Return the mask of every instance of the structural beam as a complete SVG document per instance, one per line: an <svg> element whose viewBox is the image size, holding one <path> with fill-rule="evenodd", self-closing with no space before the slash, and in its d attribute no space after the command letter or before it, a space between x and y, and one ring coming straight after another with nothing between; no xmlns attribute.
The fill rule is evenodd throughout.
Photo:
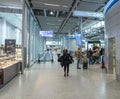
<svg viewBox="0 0 120 99"><path fill-rule="evenodd" d="M60 27L61 28L59 28L57 33L60 33L65 25L69 19L73 11L77 6L80 0L76 0L69 13L67 17L62 23Z"/></svg>

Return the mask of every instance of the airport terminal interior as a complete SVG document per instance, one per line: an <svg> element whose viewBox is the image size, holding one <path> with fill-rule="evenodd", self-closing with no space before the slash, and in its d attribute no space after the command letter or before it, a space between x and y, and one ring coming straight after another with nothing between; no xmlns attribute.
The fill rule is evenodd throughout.
<svg viewBox="0 0 120 99"><path fill-rule="evenodd" d="M120 0L0 0L0 99L120 99L120 43L120 18ZM67 68L67 74L65 73Z"/></svg>

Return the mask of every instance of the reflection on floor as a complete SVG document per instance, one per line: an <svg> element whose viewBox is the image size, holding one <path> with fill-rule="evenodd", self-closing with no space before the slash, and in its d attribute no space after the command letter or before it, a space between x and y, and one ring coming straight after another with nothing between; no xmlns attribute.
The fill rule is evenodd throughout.
<svg viewBox="0 0 120 99"><path fill-rule="evenodd" d="M24 75L19 75L12 80L5 86L1 89L0 90L0 99L120 99L120 82L119 82L115 80L115 76L111 74L107 74L106 75L105 70L100 69L100 66L98 65L89 66L89 69L87 70L79 69L78 71L76 68L76 63L72 64L70 67L70 72L69 77L64 77L63 74L63 68L60 67L59 63L55 62L53 63L49 62L47 63L35 64L32 68L25 70Z"/></svg>

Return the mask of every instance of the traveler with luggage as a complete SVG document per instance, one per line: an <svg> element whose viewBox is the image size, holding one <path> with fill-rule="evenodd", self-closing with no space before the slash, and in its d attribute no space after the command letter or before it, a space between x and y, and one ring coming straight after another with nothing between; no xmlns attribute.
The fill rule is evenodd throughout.
<svg viewBox="0 0 120 99"><path fill-rule="evenodd" d="M82 57L82 54L80 50L80 48L78 48L78 50L76 52L77 66L77 69L81 69L80 65L79 67Z"/></svg>

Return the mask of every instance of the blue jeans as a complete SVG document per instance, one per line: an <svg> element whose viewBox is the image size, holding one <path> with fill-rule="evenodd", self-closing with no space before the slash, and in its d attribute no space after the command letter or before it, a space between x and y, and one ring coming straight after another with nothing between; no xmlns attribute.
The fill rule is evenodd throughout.
<svg viewBox="0 0 120 99"><path fill-rule="evenodd" d="M93 64L93 58L92 57L93 56L89 57L89 64Z"/></svg>
<svg viewBox="0 0 120 99"><path fill-rule="evenodd" d="M81 59L77 60L77 68L79 68L80 60Z"/></svg>

